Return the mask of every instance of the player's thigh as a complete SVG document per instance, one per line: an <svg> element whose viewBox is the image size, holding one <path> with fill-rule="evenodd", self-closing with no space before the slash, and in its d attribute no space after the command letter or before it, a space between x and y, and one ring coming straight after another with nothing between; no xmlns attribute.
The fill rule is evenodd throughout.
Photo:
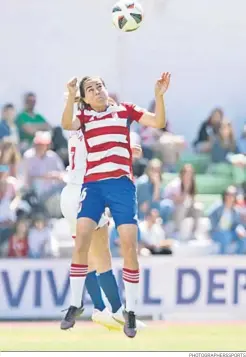
<svg viewBox="0 0 246 357"><path fill-rule="evenodd" d="M95 221L90 218L84 217L82 217L77 219L76 232L75 247L75 251L79 253L80 254L87 254L89 251L91 243L93 233L96 228L97 225Z"/></svg>
<svg viewBox="0 0 246 357"><path fill-rule="evenodd" d="M78 212L77 219L81 222L83 221L82 218L86 218L91 220L98 224L103 213L104 213L105 207L105 203L100 191L100 187L94 183L92 184L88 183L90 184L86 184L82 185L82 187L80 197L79 211Z"/></svg>
<svg viewBox="0 0 246 357"><path fill-rule="evenodd" d="M78 185L66 185L63 189L61 193L60 202L61 211L64 217L69 223L71 233L74 237L76 233L77 216L78 212L80 199L80 195L81 187Z"/></svg>
<svg viewBox="0 0 246 357"><path fill-rule="evenodd" d="M137 225L137 209L136 190L135 186L131 180L126 177L124 177L113 181L107 199L107 203L110 210L115 223L116 228L124 224L133 225Z"/></svg>
<svg viewBox="0 0 246 357"><path fill-rule="evenodd" d="M94 231L92 238L89 254L89 256L98 273L103 273L107 271L111 270L112 266L111 265L111 255L109 247L108 225L109 224L107 224L102 227Z"/></svg>

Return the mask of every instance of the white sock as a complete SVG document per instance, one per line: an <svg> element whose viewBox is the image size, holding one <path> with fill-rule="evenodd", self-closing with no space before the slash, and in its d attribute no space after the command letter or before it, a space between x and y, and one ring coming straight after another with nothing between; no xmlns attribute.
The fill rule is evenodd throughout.
<svg viewBox="0 0 246 357"><path fill-rule="evenodd" d="M136 314L136 307L138 298L139 278L139 270L133 270L123 268L123 278L125 289L126 306L126 310L127 312L132 311Z"/></svg>
<svg viewBox="0 0 246 357"><path fill-rule="evenodd" d="M82 299L85 282L86 277L88 270L88 265L71 264L70 271L70 278L71 298L71 304L69 305L79 307L82 305Z"/></svg>

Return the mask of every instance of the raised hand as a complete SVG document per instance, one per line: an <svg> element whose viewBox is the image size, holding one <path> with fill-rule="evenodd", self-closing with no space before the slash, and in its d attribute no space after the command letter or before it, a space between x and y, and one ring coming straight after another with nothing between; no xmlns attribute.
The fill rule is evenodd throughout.
<svg viewBox="0 0 246 357"><path fill-rule="evenodd" d="M168 89L170 83L170 79L171 75L169 72L165 72L161 75L160 79L157 80L155 87L155 94L156 96L160 96L164 94Z"/></svg>
<svg viewBox="0 0 246 357"><path fill-rule="evenodd" d="M73 78L67 83L67 87L69 94L70 95L74 97L75 99L78 90L77 81L78 83L77 78L73 77L75 78Z"/></svg>

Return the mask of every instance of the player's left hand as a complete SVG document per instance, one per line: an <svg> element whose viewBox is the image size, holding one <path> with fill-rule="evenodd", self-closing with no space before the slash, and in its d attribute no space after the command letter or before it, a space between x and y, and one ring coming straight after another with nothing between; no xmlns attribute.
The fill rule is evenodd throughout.
<svg viewBox="0 0 246 357"><path fill-rule="evenodd" d="M161 75L160 79L157 80L155 87L155 94L156 96L160 96L164 94L168 89L170 83L170 79L171 75L169 72L165 72Z"/></svg>

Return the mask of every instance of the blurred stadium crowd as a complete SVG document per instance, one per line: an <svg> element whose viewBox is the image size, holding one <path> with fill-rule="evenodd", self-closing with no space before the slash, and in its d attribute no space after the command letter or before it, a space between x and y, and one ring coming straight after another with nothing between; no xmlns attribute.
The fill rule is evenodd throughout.
<svg viewBox="0 0 246 357"><path fill-rule="evenodd" d="M225 117L222 109L216 107L202 123L194 143L190 146L182 136L175 135L169 122L165 130L140 127L137 123L132 126L131 141L142 146L143 156L133 162L134 175L137 192L139 215L139 254L145 256L156 254L169 254L185 256L199 256L211 254L246 254L246 248L246 173L246 124L239 138L235 135L231 122ZM16 108L10 103L3 106L0 124L0 257L29 257L33 258L70 256L73 244L68 224L62 216L59 203L61 190L66 184L66 168L68 164L67 142L66 135L60 127L52 127L44 117L35 111L36 95L30 92L25 95L22 113L16 113ZM111 220L110 227L110 245L113 256L120 256L120 246L117 232ZM154 111L154 101L149 109Z"/></svg>

